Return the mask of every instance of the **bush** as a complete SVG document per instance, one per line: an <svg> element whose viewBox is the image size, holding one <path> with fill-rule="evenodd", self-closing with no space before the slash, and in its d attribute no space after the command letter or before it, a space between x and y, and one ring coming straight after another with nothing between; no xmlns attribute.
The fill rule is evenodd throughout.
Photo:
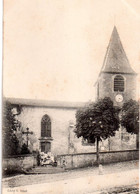
<svg viewBox="0 0 140 194"><path fill-rule="evenodd" d="M21 154L30 154L30 151L25 143L24 143L21 148Z"/></svg>

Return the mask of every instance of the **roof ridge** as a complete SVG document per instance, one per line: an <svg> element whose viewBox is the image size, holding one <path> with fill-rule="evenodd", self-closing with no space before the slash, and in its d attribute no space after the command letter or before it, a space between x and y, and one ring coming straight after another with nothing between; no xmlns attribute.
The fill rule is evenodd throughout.
<svg viewBox="0 0 140 194"><path fill-rule="evenodd" d="M59 101L38 99L34 99L20 98L16 98L4 97L3 100L7 101L13 104L17 104L25 106L32 106L47 107L62 108L77 108L82 106L87 102L82 102L70 101L72 102L64 101Z"/></svg>

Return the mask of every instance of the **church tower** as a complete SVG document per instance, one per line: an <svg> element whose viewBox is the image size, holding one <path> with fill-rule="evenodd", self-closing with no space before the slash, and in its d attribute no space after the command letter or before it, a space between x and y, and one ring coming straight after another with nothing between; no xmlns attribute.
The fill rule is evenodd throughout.
<svg viewBox="0 0 140 194"><path fill-rule="evenodd" d="M136 97L136 74L132 68L131 67L123 47L118 33L116 27L114 27L109 44L107 48L107 49L101 70L97 81L95 85L96 87L96 93L97 99L103 98L106 97L110 97L114 103L114 105L121 106L125 102L130 99L135 99Z"/></svg>
<svg viewBox="0 0 140 194"><path fill-rule="evenodd" d="M124 103L130 99L136 100L136 75L137 75L131 67L123 47L118 33L116 27L114 27L104 59L102 67L97 81L95 85L96 87L96 99L98 99L106 97L110 97L112 101L113 101L115 106L117 106L121 107ZM135 149L136 147L136 139L135 135L128 134L124 128L120 127L119 131L118 131L114 137L109 138L108 142L104 143L103 141L104 147L107 143L109 150L122 150Z"/></svg>

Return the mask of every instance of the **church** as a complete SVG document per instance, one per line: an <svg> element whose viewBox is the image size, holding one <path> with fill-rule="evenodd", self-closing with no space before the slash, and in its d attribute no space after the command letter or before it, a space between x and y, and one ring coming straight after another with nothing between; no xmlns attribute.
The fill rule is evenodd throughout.
<svg viewBox="0 0 140 194"><path fill-rule="evenodd" d="M19 105L22 107L22 111L20 115L18 115L18 120L22 123L22 127L25 131L28 127L30 131L32 131L35 136L37 140L33 145L33 150L39 150L46 153L49 151L55 155L71 154L82 153L88 153L93 152L97 149L94 144L89 144L81 138L77 138L74 133L75 121L75 114L78 108L83 107L85 103L63 102L46 101L38 100L20 99L16 99L8 98L7 100L14 105ZM98 99L106 97L110 97L115 105L122 107L123 103L130 99L136 99L136 77L137 75L131 67L128 59L124 50L118 33L116 27L114 27L104 59L102 67L97 80L95 84L96 92L96 99ZM127 133L124 129L120 127L120 130L116 133L115 137L111 137L100 144L100 151L108 151L127 150L131 150L136 149L136 135L132 135Z"/></svg>

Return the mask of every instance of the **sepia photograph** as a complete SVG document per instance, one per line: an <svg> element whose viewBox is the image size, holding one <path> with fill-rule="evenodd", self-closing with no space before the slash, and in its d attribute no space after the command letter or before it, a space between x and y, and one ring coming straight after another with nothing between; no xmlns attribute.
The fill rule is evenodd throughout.
<svg viewBox="0 0 140 194"><path fill-rule="evenodd" d="M2 76L2 152L2 194L117 194L139 194L139 108L140 92L139 88L140 82L140 0L134 0L23 0L3 0L3 45Z"/></svg>

